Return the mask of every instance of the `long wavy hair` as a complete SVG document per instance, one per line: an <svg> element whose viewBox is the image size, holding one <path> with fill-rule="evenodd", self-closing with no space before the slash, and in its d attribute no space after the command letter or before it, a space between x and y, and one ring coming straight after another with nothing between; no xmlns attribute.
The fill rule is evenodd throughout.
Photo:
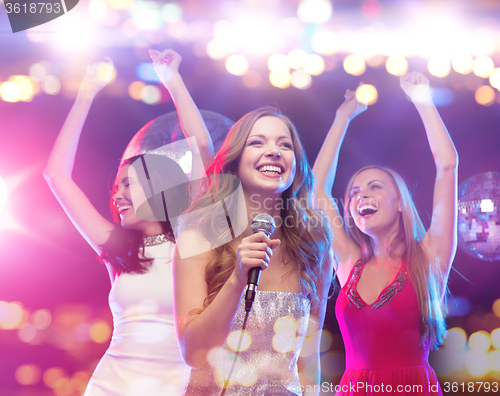
<svg viewBox="0 0 500 396"><path fill-rule="evenodd" d="M126 273L143 273L147 272L152 262L151 258L144 257L144 239L141 232L133 229L128 229L121 226L121 220L114 201L113 196L117 189L117 181L116 179L110 192L110 210L116 226L105 243L100 246L102 250L99 260L104 263L109 263L117 274ZM168 178L176 181L180 188L169 190L169 202L187 203L189 195L183 188L188 184L188 179L178 164L167 157L160 155L147 154L148 167L150 179L155 186L165 185L165 173L168 173ZM172 226L164 211L165 207L161 194L156 194L147 201L154 213L159 219L167 217L165 221L159 221L163 232L171 242L175 242ZM143 161L145 154L125 159L117 170L119 170L124 166L133 164L139 160ZM137 178L144 191L148 191L150 187L142 176ZM176 212L181 211L177 207Z"/></svg>
<svg viewBox="0 0 500 396"><path fill-rule="evenodd" d="M402 252L401 258L407 267L410 278L415 288L420 312L421 323L420 336L422 345L429 341L431 348L436 348L442 344L443 337L446 332L445 318L446 314L445 302L441 295L439 285L444 281L444 275L441 271L436 258L427 257L421 246L421 242L426 232L412 199L408 188L403 178L396 172L390 168L375 166L366 166L355 173L348 182L344 199L345 204L344 211L344 222L348 234L361 248L364 260L368 261L373 255L373 246L371 237L365 234L356 226L349 210L351 198L350 193L355 177L367 169L377 169L383 171L389 175L395 186L400 200L402 210L399 216L399 229L398 233L388 248L391 252L399 248Z"/></svg>
<svg viewBox="0 0 500 396"><path fill-rule="evenodd" d="M236 190L239 184L237 169L248 137L256 121L263 117L276 117L283 121L290 131L296 160L296 174L290 187L282 193L281 218L283 223L281 240L283 248L281 259L285 262L287 256L298 263L300 274L300 287L305 291L313 306L319 302L318 287L324 262L328 257L332 239L326 217L311 206L311 196L313 185L313 176L298 134L292 122L277 109L273 107L263 107L248 113L233 125L213 162L207 170L207 177L204 188L197 187L201 191L193 200L188 212L193 213L207 208L223 199L228 206L237 205L236 198L231 198L230 194ZM208 288L208 293L202 309L193 310L191 314L202 312L213 300L233 272L237 258L236 253L227 243L221 244L216 242L231 240L232 228L228 229L226 216L223 211L206 210L206 217L197 216L195 227L212 243L214 256L206 266L205 277ZM230 174L235 177L223 177Z"/></svg>

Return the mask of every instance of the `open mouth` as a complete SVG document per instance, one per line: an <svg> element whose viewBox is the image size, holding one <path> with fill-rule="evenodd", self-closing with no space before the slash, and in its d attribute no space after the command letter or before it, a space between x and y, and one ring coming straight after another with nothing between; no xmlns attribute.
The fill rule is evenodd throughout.
<svg viewBox="0 0 500 396"><path fill-rule="evenodd" d="M378 210L379 209L375 206L371 204L362 204L358 206L358 213L363 217L376 213Z"/></svg>
<svg viewBox="0 0 500 396"><path fill-rule="evenodd" d="M265 165L258 168L258 170L259 172L264 173L270 175L281 175L284 171L284 170L281 166L271 165Z"/></svg>
<svg viewBox="0 0 500 396"><path fill-rule="evenodd" d="M130 205L122 205L124 206L119 206L118 209L119 214L122 215L128 210L132 208L132 206Z"/></svg>

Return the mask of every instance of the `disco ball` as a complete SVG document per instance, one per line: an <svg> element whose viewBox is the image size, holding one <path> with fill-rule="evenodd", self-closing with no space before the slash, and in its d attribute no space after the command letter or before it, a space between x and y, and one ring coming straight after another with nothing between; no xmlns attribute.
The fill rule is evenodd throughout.
<svg viewBox="0 0 500 396"><path fill-rule="evenodd" d="M472 177L460 184L458 191L458 245L464 252L473 257L488 261L493 261L500 260L500 172L486 172Z"/></svg>
<svg viewBox="0 0 500 396"><path fill-rule="evenodd" d="M165 155L177 162L181 161L182 159L190 150L182 131L178 116L176 110L156 118L145 125L136 133L129 143L122 157L121 162L134 156L147 153ZM200 110L200 113L211 136L216 154L222 144L229 130L235 124L232 120L218 113L206 110ZM168 145L166 149L164 147Z"/></svg>

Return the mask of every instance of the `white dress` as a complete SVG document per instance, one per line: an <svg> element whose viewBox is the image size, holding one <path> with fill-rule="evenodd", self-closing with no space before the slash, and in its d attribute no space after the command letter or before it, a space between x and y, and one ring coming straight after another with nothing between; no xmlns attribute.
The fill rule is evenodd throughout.
<svg viewBox="0 0 500 396"><path fill-rule="evenodd" d="M113 315L114 329L110 346L98 364L83 396L173 396L182 395L189 370L182 358L176 339L173 314L173 293L172 262L174 246L173 242L166 242L159 245L145 247L145 257L155 258L149 271L143 274L131 273L122 273L114 281L109 296L109 303Z"/></svg>

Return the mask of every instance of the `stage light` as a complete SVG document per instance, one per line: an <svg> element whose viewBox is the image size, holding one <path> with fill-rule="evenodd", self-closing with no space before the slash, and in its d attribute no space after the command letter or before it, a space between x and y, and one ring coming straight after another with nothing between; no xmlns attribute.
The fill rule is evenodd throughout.
<svg viewBox="0 0 500 396"><path fill-rule="evenodd" d="M338 51L338 39L335 33L330 31L323 31L316 33L312 36L311 41L311 45L314 51L320 54L326 55L333 54Z"/></svg>
<svg viewBox="0 0 500 396"><path fill-rule="evenodd" d="M157 9L148 8L144 8L137 12L133 15L135 23L139 29L148 31L160 29L162 25L160 14Z"/></svg>
<svg viewBox="0 0 500 396"><path fill-rule="evenodd" d="M346 57L343 62L344 70L348 73L353 75L358 76L364 73L366 69L366 65L364 60L361 56L356 54L353 54Z"/></svg>
<svg viewBox="0 0 500 396"><path fill-rule="evenodd" d="M378 93L376 89L373 85L368 84L364 84L359 86L356 90L356 94L355 95L358 102L363 103L369 105L375 104L378 98Z"/></svg>
<svg viewBox="0 0 500 396"><path fill-rule="evenodd" d="M274 54L269 57L268 62L268 66L270 71L277 73L281 73L288 72L290 68L289 59L286 55L282 54Z"/></svg>
<svg viewBox="0 0 500 396"><path fill-rule="evenodd" d="M404 57L400 55L396 55L389 57L386 61L386 70L391 74L397 76L401 76L405 74L408 70L408 63L405 57Z"/></svg>
<svg viewBox="0 0 500 396"><path fill-rule="evenodd" d="M6 205L8 198L8 190L5 182L1 176L0 177L0 214Z"/></svg>
<svg viewBox="0 0 500 396"><path fill-rule="evenodd" d="M473 72L478 76L484 78L488 78L495 68L494 63L492 59L486 56L482 56L475 59L473 65Z"/></svg>
<svg viewBox="0 0 500 396"><path fill-rule="evenodd" d="M299 4L297 11L297 15L299 19L306 23L319 24L325 23L331 18L333 11L331 2L327 0L302 0Z"/></svg>
<svg viewBox="0 0 500 396"><path fill-rule="evenodd" d="M490 106L495 103L496 96L495 93L494 89L490 86L481 86L476 90L475 95L475 99L477 103L482 105L485 106Z"/></svg>
<svg viewBox="0 0 500 396"><path fill-rule="evenodd" d="M176 21L182 19L183 14L182 9L178 4L174 3L167 3L162 7L161 12L163 20L168 23Z"/></svg>
<svg viewBox="0 0 500 396"><path fill-rule="evenodd" d="M287 55L290 68L295 69L297 70L302 68L304 60L307 55L308 54L304 51L299 49L295 49L290 51Z"/></svg>
<svg viewBox="0 0 500 396"><path fill-rule="evenodd" d="M290 86L291 82L291 77L290 73L287 71L285 72L270 72L269 79L270 83L274 86L280 88L286 88Z"/></svg>
<svg viewBox="0 0 500 396"><path fill-rule="evenodd" d="M485 212L485 213L494 211L494 204L492 200L490 199L482 199L480 204L481 212Z"/></svg>
<svg viewBox="0 0 500 396"><path fill-rule="evenodd" d="M484 34L480 34L472 36L470 42L470 51L472 55L479 57L489 56L495 51L496 43L493 37L493 33L488 33Z"/></svg>
<svg viewBox="0 0 500 396"><path fill-rule="evenodd" d="M474 61L471 55L467 54L461 54L454 56L454 57L452 61L452 66L455 71L461 74L468 74L472 72L473 65Z"/></svg>
<svg viewBox="0 0 500 396"><path fill-rule="evenodd" d="M446 57L436 56L429 59L428 64L428 69L430 74L437 77L441 78L445 77L450 73L451 69L449 61Z"/></svg>
<svg viewBox="0 0 500 396"><path fill-rule="evenodd" d="M495 89L500 90L500 68L495 68L491 74L490 73L489 81L492 87L497 88Z"/></svg>
<svg viewBox="0 0 500 396"><path fill-rule="evenodd" d="M306 89L310 87L312 83L312 78L310 74L303 70L295 70L291 75L291 85L296 88L301 89Z"/></svg>
<svg viewBox="0 0 500 396"><path fill-rule="evenodd" d="M240 55L231 55L226 59L226 63L225 63L227 71L232 74L240 76L245 74L248 70L249 66L247 59L244 56Z"/></svg>
<svg viewBox="0 0 500 396"><path fill-rule="evenodd" d="M252 89L259 87L262 83L263 82L263 78L258 72L254 70L249 70L242 78L242 82L245 87Z"/></svg>
<svg viewBox="0 0 500 396"><path fill-rule="evenodd" d="M60 91L61 85L60 81L57 77L53 75L49 75L42 81L41 86L42 90L47 94L52 95L57 95Z"/></svg>
<svg viewBox="0 0 500 396"><path fill-rule="evenodd" d="M308 74L315 75L319 75L323 72L325 68L325 64L323 59L320 55L314 54L308 54L304 59L303 66L304 72L305 70Z"/></svg>

